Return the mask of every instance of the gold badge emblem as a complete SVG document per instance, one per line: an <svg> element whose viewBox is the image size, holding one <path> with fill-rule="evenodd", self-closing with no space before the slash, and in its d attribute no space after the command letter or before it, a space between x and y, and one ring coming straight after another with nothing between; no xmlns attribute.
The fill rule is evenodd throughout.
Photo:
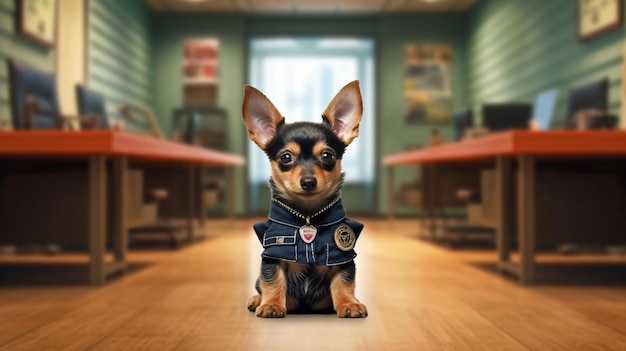
<svg viewBox="0 0 626 351"><path fill-rule="evenodd" d="M356 241L356 236L352 228L345 224L342 224L336 228L334 234L334 240L336 245L339 249L343 251L347 251L352 250L354 246Z"/></svg>

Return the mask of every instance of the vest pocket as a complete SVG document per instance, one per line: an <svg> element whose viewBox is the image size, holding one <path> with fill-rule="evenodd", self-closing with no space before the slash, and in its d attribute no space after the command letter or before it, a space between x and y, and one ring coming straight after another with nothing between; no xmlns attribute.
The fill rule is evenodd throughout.
<svg viewBox="0 0 626 351"><path fill-rule="evenodd" d="M285 231L273 231L271 232L265 232L263 239L263 247L275 246L290 245L296 245L296 235L295 231L291 234L285 233Z"/></svg>
<svg viewBox="0 0 626 351"><path fill-rule="evenodd" d="M326 257L326 265L330 266L343 264L351 261L357 256L356 252L353 250L346 251L342 251L335 246L337 245L331 244L326 244L325 251Z"/></svg>

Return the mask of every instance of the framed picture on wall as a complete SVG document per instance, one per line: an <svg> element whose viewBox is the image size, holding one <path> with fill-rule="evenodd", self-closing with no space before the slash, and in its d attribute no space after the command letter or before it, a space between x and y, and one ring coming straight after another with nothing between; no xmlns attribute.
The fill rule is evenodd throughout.
<svg viewBox="0 0 626 351"><path fill-rule="evenodd" d="M617 29L621 27L623 22L623 0L578 0L578 37L580 41L584 41L592 39Z"/></svg>
<svg viewBox="0 0 626 351"><path fill-rule="evenodd" d="M49 48L53 48L55 44L56 30L56 0L18 0L18 32L23 36L39 44Z"/></svg>

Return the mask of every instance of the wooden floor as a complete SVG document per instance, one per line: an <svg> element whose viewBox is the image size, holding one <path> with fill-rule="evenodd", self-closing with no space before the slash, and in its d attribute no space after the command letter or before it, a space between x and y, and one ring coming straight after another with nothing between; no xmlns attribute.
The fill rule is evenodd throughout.
<svg viewBox="0 0 626 351"><path fill-rule="evenodd" d="M260 247L251 229L252 220L212 221L209 239L176 251L130 251L131 272L100 288L55 281L54 277L68 277L75 269L77 258L70 255L59 255L43 259L55 264L43 270L32 264L33 257L0 256L0 350L386 350L626 350L626 260L623 255L604 258L604 264L600 280L589 283L561 279L557 285L543 284L529 288L494 273L495 254L490 250L453 250L415 239L417 223L411 220L364 220L366 228L357 245L357 295L369 308L369 318L357 320L340 319L332 315L288 315L285 319L263 320L246 310L246 302L253 289L259 266ZM556 275L579 277L581 271L597 280L592 267L587 270L574 265L559 268ZM543 260L547 272L564 258L546 255ZM588 261L589 257L570 257L565 260Z"/></svg>

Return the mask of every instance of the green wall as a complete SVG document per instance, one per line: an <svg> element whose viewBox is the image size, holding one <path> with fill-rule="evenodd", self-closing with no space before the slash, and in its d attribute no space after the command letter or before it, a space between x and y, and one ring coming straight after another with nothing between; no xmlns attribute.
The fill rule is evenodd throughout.
<svg viewBox="0 0 626 351"><path fill-rule="evenodd" d="M22 37L18 34L16 29L17 7L17 0L0 0L0 126L12 126L10 102L8 62L9 59L14 59L25 64L43 71L53 73L55 69L55 57L54 50L49 50Z"/></svg>
<svg viewBox="0 0 626 351"><path fill-rule="evenodd" d="M468 100L477 112L482 102L526 101L531 103L539 92L553 87L560 88L561 92L554 122L554 127L561 127L565 118L568 89L572 86L603 77L610 78L609 107L612 112L619 113L623 42L625 31L624 26L616 31L588 42L578 42L576 29L577 17L576 1L566 0L520 0L510 1L482 0L477 7L470 12L467 41L468 74L467 87Z"/></svg>
<svg viewBox="0 0 626 351"><path fill-rule="evenodd" d="M246 152L247 135L241 121L242 88L246 81L246 56L247 38L254 36L297 35L362 36L375 38L377 42L377 62L376 77L378 89L376 107L378 148L375 157L378 161L382 155L403 150L408 146L424 145L432 128L440 129L445 138L451 134L449 124L435 124L405 125L403 118L403 83L404 45L411 43L439 43L452 45L455 54L453 62L455 105L462 106L465 102L463 67L464 56L463 37L464 21L462 15L370 16L324 16L306 17L219 15L153 14L153 33L154 105L164 125L169 125L173 109L182 105L181 79L182 42L187 37L216 36L220 38L220 82L218 104L229 111L229 151L243 156ZM377 210L381 212L386 208L385 178L382 165L377 167ZM239 169L236 176L236 183L239 187L236 210L240 214L245 213L245 169ZM415 176L415 171L406 170L398 175L398 179L409 179ZM349 197L349 189L345 189L344 197Z"/></svg>
<svg viewBox="0 0 626 351"><path fill-rule="evenodd" d="M122 118L118 111L117 106L121 104L127 104L135 106L152 106L152 52L150 19L152 15L142 1L114 0L88 0L89 19L88 24L88 86L105 95L107 104L107 113L110 119ZM126 129L149 132L149 127L145 121L135 122L125 119Z"/></svg>

